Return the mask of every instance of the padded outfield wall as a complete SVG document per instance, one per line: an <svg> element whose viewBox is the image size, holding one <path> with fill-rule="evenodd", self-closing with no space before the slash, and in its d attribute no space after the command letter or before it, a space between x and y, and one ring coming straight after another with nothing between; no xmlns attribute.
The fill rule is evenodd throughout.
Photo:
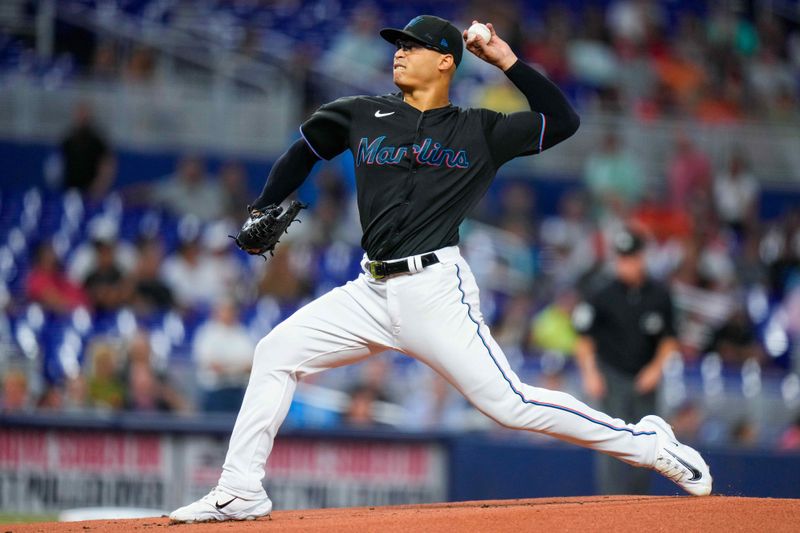
<svg viewBox="0 0 800 533"><path fill-rule="evenodd" d="M405 433L389 431L288 431L281 432L267 467L266 487L279 509L391 505L467 500L594 495L593 452L575 447L501 433ZM168 510L204 495L217 481L233 420L231 416L194 418L165 416L122 415L105 418L76 416L4 415L0 417L0 510L9 513L51 513L70 508L102 506L132 507ZM800 453L784 454L767 451L705 450L715 479L716 494L769 497L800 497L797 475L800 470ZM678 488L654 474L651 494L679 494Z"/></svg>

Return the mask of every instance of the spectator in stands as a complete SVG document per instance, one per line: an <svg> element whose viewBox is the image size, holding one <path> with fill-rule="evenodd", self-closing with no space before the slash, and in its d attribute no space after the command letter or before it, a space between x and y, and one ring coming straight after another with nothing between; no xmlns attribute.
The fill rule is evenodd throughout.
<svg viewBox="0 0 800 533"><path fill-rule="evenodd" d="M550 79L562 86L571 81L571 74L567 54L569 37L571 32L570 25L570 14L568 10L557 4L550 4L543 15L544 23L541 32L531 32L530 39L524 47L524 55L527 60L540 66Z"/></svg>
<svg viewBox="0 0 800 533"><path fill-rule="evenodd" d="M757 337L755 327L751 322L745 309L742 305L734 311L723 325L715 330L708 346L704 351L717 353L725 364L738 367L749 360L761 362L766 362L763 351Z"/></svg>
<svg viewBox="0 0 800 533"><path fill-rule="evenodd" d="M372 2L362 2L352 10L353 16L348 27L343 31L337 32L336 37L330 47L320 58L317 64L318 69L338 80L345 82L349 80L357 80L362 85L376 85L383 86L381 79L389 66L385 53L381 50L380 41L377 30L381 19L381 12Z"/></svg>
<svg viewBox="0 0 800 533"><path fill-rule="evenodd" d="M373 386L366 384L358 384L349 390L349 402L343 416L343 424L352 427L362 427L360 428L382 425L377 419L375 414L376 402L385 402L386 400L383 396L381 390Z"/></svg>
<svg viewBox="0 0 800 533"><path fill-rule="evenodd" d="M240 301L253 297L252 286L246 281L248 277L244 274L242 264L235 255L239 251L233 244L233 240L228 236L236 233L239 223L234 226L225 221L217 221L206 226L202 235L203 255L202 261L207 264L213 278L217 282L219 292L208 302L212 304L228 296Z"/></svg>
<svg viewBox="0 0 800 533"><path fill-rule="evenodd" d="M488 220L494 225L503 226L505 220L521 220L528 223L531 227L535 225L536 205L536 201L534 188L528 183L513 181L502 185L499 196L499 207L495 220Z"/></svg>
<svg viewBox="0 0 800 533"><path fill-rule="evenodd" d="M130 302L132 293L132 286L130 281L116 262L115 242L95 241L97 263L95 267L87 276L84 282L84 288L88 294L92 307L96 313L109 313L119 310Z"/></svg>
<svg viewBox="0 0 800 533"><path fill-rule="evenodd" d="M217 220L224 212L225 204L219 200L225 196L217 182L213 181L208 177L205 162L201 157L194 155L187 155L180 160L174 173L159 179L151 191L151 200L177 215L192 215L203 221Z"/></svg>
<svg viewBox="0 0 800 533"><path fill-rule="evenodd" d="M66 314L79 307L89 305L89 297L81 286L71 281L64 272L60 262L50 241L43 241L35 248L33 261L26 283L26 295L29 300L39 303L47 311L57 314Z"/></svg>
<svg viewBox="0 0 800 533"><path fill-rule="evenodd" d="M11 358L22 355L18 342L14 337L14 333L10 316L11 297L5 283L0 283L0 367Z"/></svg>
<svg viewBox="0 0 800 533"><path fill-rule="evenodd" d="M768 277L767 268L761 256L760 249L762 235L760 231L753 229L745 232L738 254L735 254L733 258L736 265L736 277L744 288L756 288L760 291L766 286Z"/></svg>
<svg viewBox="0 0 800 533"><path fill-rule="evenodd" d="M715 175L713 187L714 204L721 220L738 235L742 235L747 221L752 220L757 213L757 209L760 189L758 180L750 173L744 158L739 149L734 149L727 168Z"/></svg>
<svg viewBox="0 0 800 533"><path fill-rule="evenodd" d="M164 312L169 310L176 304L171 288L161 277L161 270L163 262L163 244L158 238L143 238L138 242L138 259L132 274L133 292L133 307L138 316L147 316L157 312Z"/></svg>
<svg viewBox="0 0 800 533"><path fill-rule="evenodd" d="M671 206L676 209L684 211L690 202L701 201L709 201L711 193L712 172L709 158L700 150L696 146L686 132L682 131L675 136L675 152L667 167L667 179Z"/></svg>
<svg viewBox="0 0 800 533"><path fill-rule="evenodd" d="M666 83L660 79L656 79L653 88L638 101L634 103L634 108L635 116L645 122L652 121L658 119L675 117L681 113L681 107L677 97Z"/></svg>
<svg viewBox="0 0 800 533"><path fill-rule="evenodd" d="M79 374L73 377L68 377L64 385L64 402L63 406L64 410L69 411L80 412L85 410L89 407L88 386L83 374Z"/></svg>
<svg viewBox="0 0 800 533"><path fill-rule="evenodd" d="M343 240L341 218L346 214L342 208L345 203L343 197L330 194L321 194L318 198L309 217L304 220L302 226L292 230L287 238L295 242L309 245L314 249L324 248L332 242Z"/></svg>
<svg viewBox="0 0 800 533"><path fill-rule="evenodd" d="M704 416L697 404L690 400L686 400L676 410L670 418L669 421L677 438L682 442L686 442L692 444L700 442L701 429L704 422Z"/></svg>
<svg viewBox="0 0 800 533"><path fill-rule="evenodd" d="M264 270L258 285L258 293L260 297L267 296L276 299L279 303L298 306L304 298L309 297L312 293L314 285L314 277L307 267L303 269L302 256L298 251L301 247L288 245L291 243L282 243L287 245L282 252L272 257Z"/></svg>
<svg viewBox="0 0 800 533"><path fill-rule="evenodd" d="M127 411L142 412L168 412L172 410L170 405L165 401L164 392L164 386L159 381L151 367L144 365L132 365L129 369L127 383L127 395L125 407Z"/></svg>
<svg viewBox="0 0 800 533"><path fill-rule="evenodd" d="M212 412L237 412L241 404L249 377L255 344L238 317L238 311L233 301L224 299L216 305L212 317L197 330L193 344L193 357L196 364L198 382L203 395L201 403L203 411Z"/></svg>
<svg viewBox="0 0 800 533"><path fill-rule="evenodd" d="M708 26L708 39L712 54L719 59L727 54L737 53L746 56L752 55L758 47L758 36L751 22L742 16L729 5L724 3L719 3L714 5L707 22Z"/></svg>
<svg viewBox="0 0 800 533"><path fill-rule="evenodd" d="M522 95L512 87L511 87L501 78L497 78L493 80L488 80L480 85L480 90L476 92L472 105L479 107L483 107L503 113L512 113L526 109L526 101Z"/></svg>
<svg viewBox="0 0 800 533"><path fill-rule="evenodd" d="M705 218L696 217L692 236L686 241L683 251L683 256L674 274L672 282L672 292L679 323L683 324L679 332L679 339L684 357L691 360L700 357L703 349L710 341L714 330L722 325L732 313L736 306L735 296L738 282L734 266L729 257L730 251L729 244L719 226L713 219L713 213L709 213Z"/></svg>
<svg viewBox="0 0 800 533"><path fill-rule="evenodd" d="M73 253L68 265L67 271L70 279L74 282L83 284L90 272L96 269L97 263L98 249L104 245L113 247L114 262L126 276L129 271L136 263L136 251L130 244L119 239L119 222L107 215L98 215L90 220L88 224L88 241L81 244Z"/></svg>
<svg viewBox="0 0 800 533"><path fill-rule="evenodd" d="M126 385L125 410L140 412L185 412L189 410L189 405L175 386L168 381L165 375L158 374L153 367L149 333L139 329L129 341L127 347L127 366L124 373Z"/></svg>
<svg viewBox="0 0 800 533"><path fill-rule="evenodd" d="M645 0L616 0L609 4L606 13L607 23L613 38L617 41L636 43L644 43L649 36L652 30L661 25L664 14L658 3Z"/></svg>
<svg viewBox="0 0 800 533"><path fill-rule="evenodd" d="M582 191L572 191L563 195L559 202L559 210L558 215L544 220L540 227L539 238L541 245L541 254L540 267L556 291L571 287L589 270L596 259L596 255L592 240L595 229L589 218L589 208L586 196Z"/></svg>
<svg viewBox="0 0 800 533"><path fill-rule="evenodd" d="M203 239L198 236L182 243L177 251L165 260L162 271L163 278L171 289L179 306L188 311L201 311L206 310L221 298L229 295L230 277L235 276L237 271L225 273L218 270L218 263L211 261L203 246ZM243 278L237 280L241 282Z"/></svg>
<svg viewBox="0 0 800 533"><path fill-rule="evenodd" d="M530 325L530 318L533 307L532 295L520 293L509 298L504 307L502 314L496 322L492 325L494 338L507 355L511 359L524 353L529 341Z"/></svg>
<svg viewBox="0 0 800 533"><path fill-rule="evenodd" d="M350 200L341 176L335 173L322 170L315 180L318 192L317 197L302 224L293 226L286 238L293 242L307 244L315 248L324 248L337 241L352 242L352 235L347 235L349 228L345 219L348 215L348 204Z"/></svg>
<svg viewBox="0 0 800 533"><path fill-rule="evenodd" d="M85 198L88 206L98 205L107 199L115 182L118 170L117 161L117 157L112 154L101 160L96 177L90 188L86 193Z"/></svg>
<svg viewBox="0 0 800 533"><path fill-rule="evenodd" d="M758 54L757 60L748 63L746 72L748 83L752 88L758 108L768 116L776 118L780 109L782 95L796 93L798 84L795 73L786 62L781 61L778 52L769 46L763 46Z"/></svg>
<svg viewBox="0 0 800 533"><path fill-rule="evenodd" d="M75 188L84 193L88 192L93 188L103 166L104 161L111 157L111 150L105 136L94 123L90 106L85 102L80 102L75 108L73 121L60 146L63 169L63 177L62 184L64 189Z"/></svg>
<svg viewBox="0 0 800 533"><path fill-rule="evenodd" d="M583 18L580 24L579 35L567 44L567 52L571 71L578 82L601 93L619 90L629 98L642 93L652 82L647 62L637 60L634 54L616 54L610 45L608 33L602 25L602 13L596 6L589 6L582 12ZM637 75L633 77L631 70L626 69L623 61L631 67L637 65Z"/></svg>
<svg viewBox="0 0 800 533"><path fill-rule="evenodd" d="M778 243L777 242L778 251L775 258L770 262L768 267L770 292L773 298L780 299L786 295L790 288L800 277L800 209L789 214L785 219L777 233Z"/></svg>
<svg viewBox="0 0 800 533"><path fill-rule="evenodd" d="M654 58L653 64L659 81L659 87L667 92L668 96L664 95L661 97L668 102L672 102L675 109L684 114L691 110L704 86L708 85L706 74L702 64L697 64L697 58L690 56L686 49L679 47L673 47L669 52Z"/></svg>
<svg viewBox="0 0 800 533"><path fill-rule="evenodd" d="M508 37L504 39L514 50L522 49L525 32L522 19L520 6L517 0L496 0L490 3L480 0L472 0L463 4L460 16L464 17L468 14L471 19L482 20L492 20L497 33ZM469 25L466 20L464 27Z"/></svg>
<svg viewBox="0 0 800 533"><path fill-rule="evenodd" d="M125 397L125 387L120 377L120 355L116 347L110 342L102 340L91 344L88 350L88 364L90 368L88 378L88 400L91 407L100 410L118 411L124 407Z"/></svg>
<svg viewBox="0 0 800 533"><path fill-rule="evenodd" d="M658 77L653 63L642 46L631 46L618 51L619 70L617 74L616 85L619 91L623 106L628 104L633 117L643 122L649 122L673 114L675 105L674 96L666 85Z"/></svg>
<svg viewBox="0 0 800 533"><path fill-rule="evenodd" d="M779 440L778 447L780 450L791 451L800 451L800 416L798 416L791 425L782 434Z"/></svg>
<svg viewBox="0 0 800 533"><path fill-rule="evenodd" d="M129 83L138 84L142 84L151 82L155 76L157 58L156 53L153 49L145 46L139 46L133 50L124 69L123 76Z"/></svg>
<svg viewBox="0 0 800 533"><path fill-rule="evenodd" d="M93 80L100 82L112 82L117 80L119 76L118 57L118 52L117 47L113 41L105 41L97 44L94 51L91 68L91 76Z"/></svg>
<svg viewBox="0 0 800 533"><path fill-rule="evenodd" d="M692 11L687 10L677 13L678 21L672 39L672 43L676 50L679 50L681 57L686 57L695 64L703 64L706 51L706 34L705 21L701 15Z"/></svg>
<svg viewBox="0 0 800 533"><path fill-rule="evenodd" d="M585 165L584 180L597 205L607 214L616 214L625 213L629 207L635 206L641 197L647 181L642 174L641 166L636 158L630 153L623 149L618 135L614 132L608 132L605 136L599 150L589 155Z"/></svg>
<svg viewBox="0 0 800 533"><path fill-rule="evenodd" d="M65 406L65 393L63 384L59 383L53 383L45 386L44 390L40 395L36 403L36 410L57 412L63 410Z"/></svg>
<svg viewBox="0 0 800 533"><path fill-rule="evenodd" d="M787 285L781 306L782 311L785 312L786 320L785 327L787 331L796 341L800 339L800 268ZM795 356L795 366L800 365L800 360Z"/></svg>
<svg viewBox="0 0 800 533"><path fill-rule="evenodd" d="M758 427L744 417L733 424L731 431L731 435L730 440L734 446L745 448L753 448L758 444L759 436Z"/></svg>
<svg viewBox="0 0 800 533"><path fill-rule="evenodd" d="M709 81L704 84L700 92L701 96L694 110L694 117L702 122L720 125L727 124L729 125L741 121L744 117L744 88L743 83L739 76L727 72L724 79L720 81Z"/></svg>
<svg viewBox="0 0 800 533"><path fill-rule="evenodd" d="M223 204L222 209L222 215L234 221L238 224L245 218L246 210L246 206L250 203L252 196L248 188L248 181L246 169L241 162L235 160L231 160L224 163L219 172L219 181L222 194L220 200Z"/></svg>
<svg viewBox="0 0 800 533"><path fill-rule="evenodd" d="M530 342L532 347L541 353L546 351L557 354L562 357L573 357L578 338L578 334L572 322L572 314L578 302L578 293L572 290L566 290L557 296L554 302L543 309L533 317L530 332Z"/></svg>
<svg viewBox="0 0 800 533"><path fill-rule="evenodd" d="M692 219L686 206L679 207L671 204L661 191L655 188L650 188L645 194L637 209L632 213L631 222L642 226L653 238L653 245L648 252L647 260L650 273L658 279L666 279L672 272L681 258L683 243L691 234ZM707 196L703 201L708 205Z"/></svg>
<svg viewBox="0 0 800 533"><path fill-rule="evenodd" d="M28 379L23 369L14 367L10 367L4 372L0 381L0 413L15 413L27 411L31 408L31 400L29 389Z"/></svg>

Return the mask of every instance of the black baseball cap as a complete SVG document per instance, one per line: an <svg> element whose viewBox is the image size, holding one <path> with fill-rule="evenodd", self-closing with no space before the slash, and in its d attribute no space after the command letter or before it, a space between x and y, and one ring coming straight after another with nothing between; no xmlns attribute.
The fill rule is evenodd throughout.
<svg viewBox="0 0 800 533"><path fill-rule="evenodd" d="M388 28L380 29L380 35L387 41L394 44L400 39L409 39L420 43L443 54L451 54L457 67L460 63L463 51L462 34L451 22L436 16L428 15L422 15L414 18L402 29Z"/></svg>
<svg viewBox="0 0 800 533"><path fill-rule="evenodd" d="M645 248L646 240L642 234L636 231L626 228L615 234L613 238L613 248L618 255L625 256L630 256L636 254Z"/></svg>

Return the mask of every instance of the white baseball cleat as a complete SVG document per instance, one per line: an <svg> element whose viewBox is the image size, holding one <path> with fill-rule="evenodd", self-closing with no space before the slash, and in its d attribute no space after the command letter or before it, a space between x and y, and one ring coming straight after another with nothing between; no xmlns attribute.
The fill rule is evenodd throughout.
<svg viewBox="0 0 800 533"><path fill-rule="evenodd" d="M188 523L237 520L252 520L269 515L272 509L272 501L264 494L264 499L252 500L247 500L229 494L219 487L215 487L204 497L190 504L173 511L169 517L172 523Z"/></svg>
<svg viewBox="0 0 800 533"><path fill-rule="evenodd" d="M705 496L711 493L713 481L709 467L700 454L692 448L677 441L670 425L660 417L653 415L647 415L640 421L641 425L656 431L658 439L658 445L655 462L652 468L678 485L690 494L697 496Z"/></svg>

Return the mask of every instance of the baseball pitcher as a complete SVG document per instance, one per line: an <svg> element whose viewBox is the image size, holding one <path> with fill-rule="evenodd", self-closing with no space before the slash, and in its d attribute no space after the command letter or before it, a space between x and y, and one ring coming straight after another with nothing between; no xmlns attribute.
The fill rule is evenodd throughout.
<svg viewBox="0 0 800 533"><path fill-rule="evenodd" d="M392 67L393 80L400 91L394 95L346 97L321 106L300 128L302 136L277 160L237 240L250 254L271 251L278 236L301 206L293 206L283 214L275 208L298 188L317 161L330 159L347 149L354 155L358 205L363 233L362 274L303 307L263 338L256 347L249 385L237 418L219 483L207 496L170 514L173 522L192 522L252 519L269 514L273 506L261 483L276 433L288 411L299 378L327 369L360 361L385 350L401 351L429 365L462 393L478 409L503 426L545 434L605 453L635 466L654 469L694 495L709 495L712 484L709 468L698 452L676 441L669 424L652 414L633 424L606 415L564 393L533 387L520 381L481 317L477 284L458 247L460 223L486 191L500 167L512 158L539 153L570 137L579 128L579 118L559 89L541 74L521 61L488 23L489 39L458 30L447 20L427 15L414 18L402 29L382 29L380 35L396 47ZM502 70L527 99L531 110L509 114L457 107L449 101L450 83L462 58L463 42L471 53Z"/></svg>

